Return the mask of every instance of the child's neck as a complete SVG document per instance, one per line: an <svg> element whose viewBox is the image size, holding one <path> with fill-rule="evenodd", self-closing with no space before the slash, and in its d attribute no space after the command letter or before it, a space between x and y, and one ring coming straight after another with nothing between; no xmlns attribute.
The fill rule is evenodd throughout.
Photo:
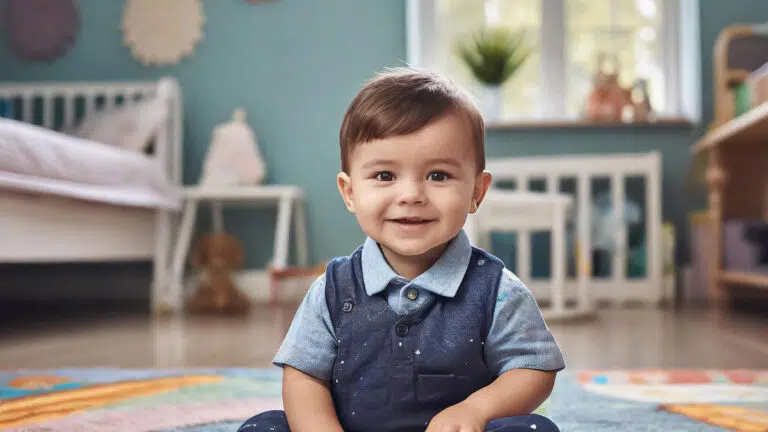
<svg viewBox="0 0 768 432"><path fill-rule="evenodd" d="M382 245L380 247L385 258L392 269L399 275L409 280L413 280L418 276L425 272L440 258L447 248L448 243L438 246L418 256L407 256L401 255L393 251Z"/></svg>

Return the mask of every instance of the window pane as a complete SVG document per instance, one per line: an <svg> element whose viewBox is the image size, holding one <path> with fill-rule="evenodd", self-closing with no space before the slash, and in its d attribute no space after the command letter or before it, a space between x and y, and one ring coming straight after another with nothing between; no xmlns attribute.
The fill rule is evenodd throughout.
<svg viewBox="0 0 768 432"><path fill-rule="evenodd" d="M455 53L455 43L462 38L470 37L485 25L498 25L524 31L527 36L527 44L534 50L525 63L503 88L504 97L501 118L527 118L536 116L540 109L541 101L539 95L539 56L537 52L541 12L541 0L435 0L436 22L435 52L434 57L436 64L431 66L444 73L470 91L480 96L480 85Z"/></svg>
<svg viewBox="0 0 768 432"><path fill-rule="evenodd" d="M591 89L596 70L598 55L604 53L615 56L618 61L619 71L619 81L622 86L630 86L638 79L647 79L651 102L655 111L664 111L665 101L664 77L662 69L662 51L660 41L662 0L565 0L566 23L567 83L566 111L568 115L581 117L587 96Z"/></svg>
<svg viewBox="0 0 768 432"><path fill-rule="evenodd" d="M540 59L539 50L541 19L541 0L496 0L504 24L514 29L524 31L526 35L526 42L532 51L526 62L503 88L503 105L501 115L503 119L516 119L539 118L542 110L542 104L540 86Z"/></svg>

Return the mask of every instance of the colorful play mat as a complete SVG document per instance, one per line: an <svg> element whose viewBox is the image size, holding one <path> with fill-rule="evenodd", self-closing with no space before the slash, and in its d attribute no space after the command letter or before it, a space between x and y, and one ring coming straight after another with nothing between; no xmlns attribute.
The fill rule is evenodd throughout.
<svg viewBox="0 0 768 432"><path fill-rule="evenodd" d="M233 431L247 418L258 412L280 408L280 369L223 369L137 370L104 368L100 369L76 369L0 371L0 431L93 431L171 432ZM564 372L559 375L555 391L538 412L553 419L563 431L768 431L768 371L732 370L638 370L634 371L598 371Z"/></svg>

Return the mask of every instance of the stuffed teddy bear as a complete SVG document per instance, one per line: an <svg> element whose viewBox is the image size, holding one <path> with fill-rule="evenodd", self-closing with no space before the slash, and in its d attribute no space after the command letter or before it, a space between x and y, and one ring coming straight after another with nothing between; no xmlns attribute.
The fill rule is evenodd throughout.
<svg viewBox="0 0 768 432"><path fill-rule="evenodd" d="M586 118L591 121L600 122L621 122L624 108L631 103L631 94L630 89L623 88L619 82L619 77L618 64L617 60L609 58L602 53L598 58L598 62L597 73L594 80L594 87L587 97L586 104Z"/></svg>
<svg viewBox="0 0 768 432"><path fill-rule="evenodd" d="M200 284L197 290L187 301L187 309L194 313L222 313L235 314L246 313L250 311L250 301L244 294L237 289L232 278L232 269L244 264L244 252L239 242L232 236L225 233L213 233L205 236L197 243L191 257L191 264L195 267L200 269Z"/></svg>

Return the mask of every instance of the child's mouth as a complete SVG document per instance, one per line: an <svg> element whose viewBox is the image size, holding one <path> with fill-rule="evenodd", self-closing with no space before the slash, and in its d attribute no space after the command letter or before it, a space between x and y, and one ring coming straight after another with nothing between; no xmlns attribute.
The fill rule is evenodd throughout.
<svg viewBox="0 0 768 432"><path fill-rule="evenodd" d="M391 219L391 221L401 224L408 225L421 225L435 221L432 219L418 218L412 217L408 217L406 218L401 218Z"/></svg>

